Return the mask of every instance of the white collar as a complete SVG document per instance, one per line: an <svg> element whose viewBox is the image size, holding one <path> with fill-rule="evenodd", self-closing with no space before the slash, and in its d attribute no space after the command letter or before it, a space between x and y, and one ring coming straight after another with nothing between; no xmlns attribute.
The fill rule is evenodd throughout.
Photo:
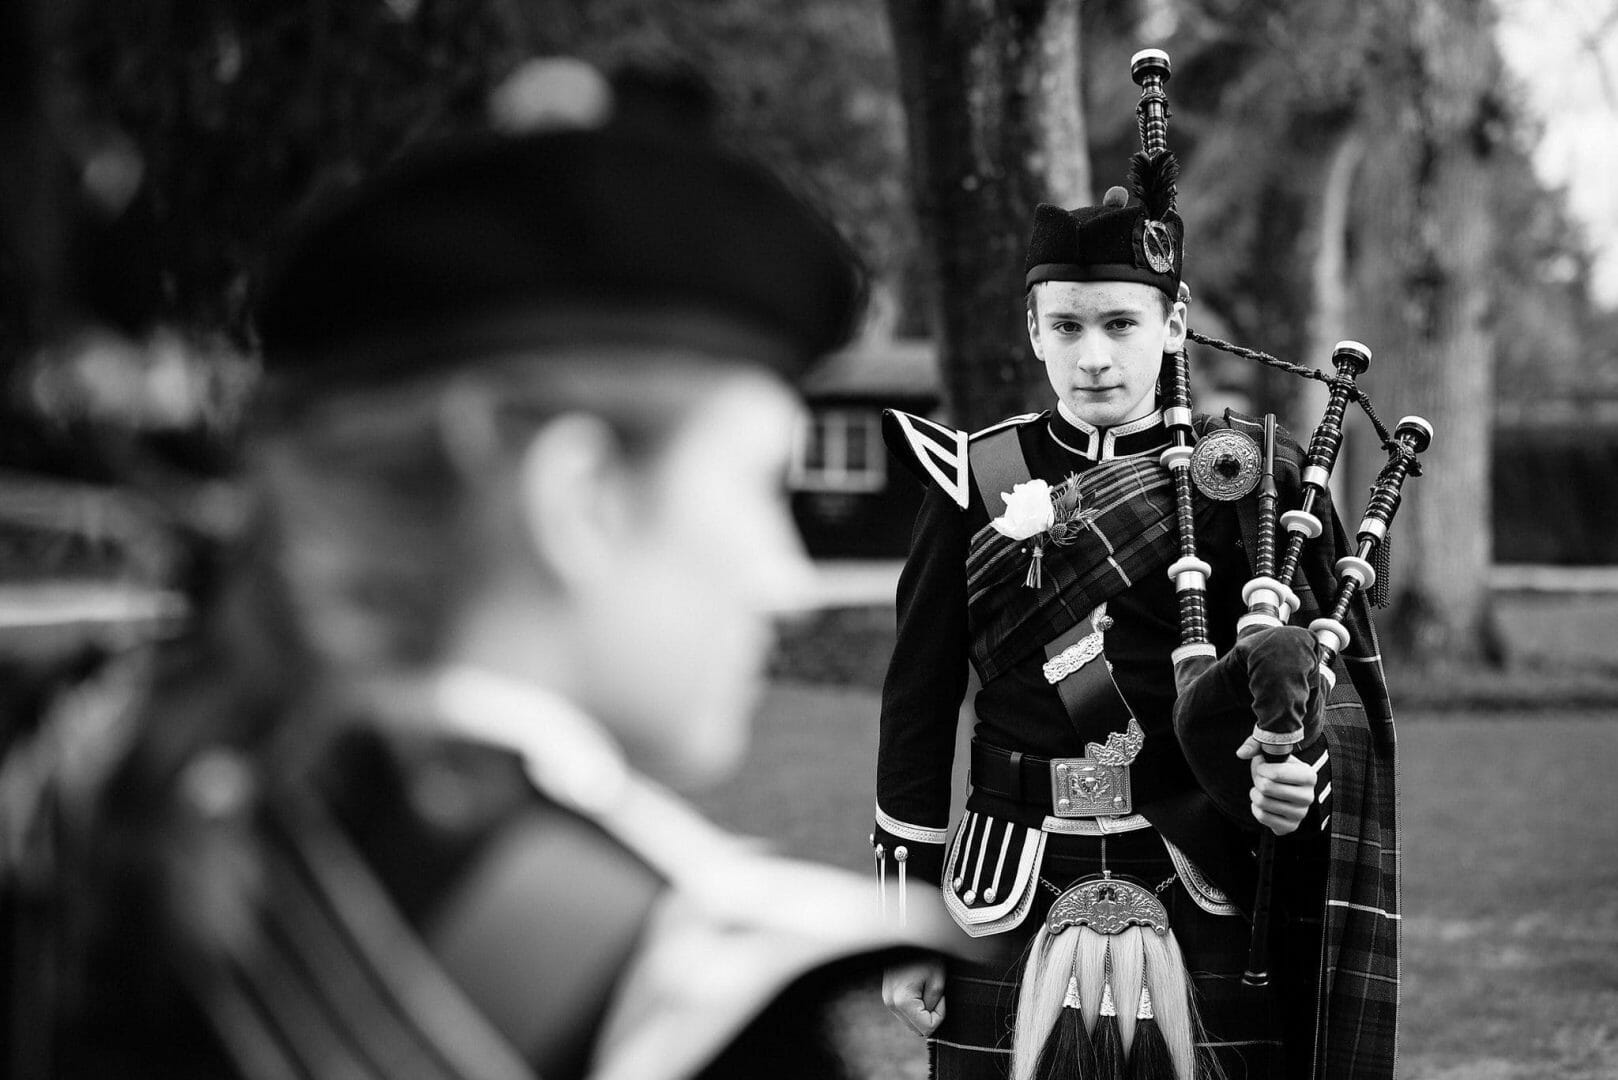
<svg viewBox="0 0 1618 1080"><path fill-rule="evenodd" d="M1162 410L1156 409L1139 418L1102 429L1075 416L1065 403L1058 399L1057 410L1061 420L1083 435L1086 441L1084 446L1073 445L1057 434L1054 424L1046 424L1052 439L1065 449L1095 461L1107 461L1120 456L1132 456L1157 447L1144 445L1120 445L1120 440L1159 428L1164 424Z"/></svg>
<svg viewBox="0 0 1618 1080"><path fill-rule="evenodd" d="M531 783L548 798L596 822L669 879L683 882L703 859L732 858L750 846L711 823L684 800L630 767L614 737L572 701L542 686L476 666L452 664L437 675L432 686L433 708L452 732L518 753Z"/></svg>
<svg viewBox="0 0 1618 1080"><path fill-rule="evenodd" d="M558 802L591 816L620 797L631 773L617 742L595 721L566 698L543 687L478 667L456 664L440 672L432 686L434 712L460 734L516 752L522 758L531 780L540 790Z"/></svg>

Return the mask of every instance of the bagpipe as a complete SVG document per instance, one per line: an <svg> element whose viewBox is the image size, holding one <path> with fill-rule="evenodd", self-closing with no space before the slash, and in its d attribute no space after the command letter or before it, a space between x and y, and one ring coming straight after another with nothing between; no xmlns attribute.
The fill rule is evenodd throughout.
<svg viewBox="0 0 1618 1080"><path fill-rule="evenodd" d="M1421 474L1419 457L1431 443L1433 427L1420 416L1405 416L1390 433L1357 381L1371 365L1372 351L1355 340L1336 344L1329 374L1191 331L1186 339L1327 384L1328 404L1297 464L1296 505L1283 508L1277 479L1278 431L1273 414L1264 417L1256 438L1237 427L1195 424L1187 349L1165 355L1159 391L1170 443L1159 459L1172 478L1178 546L1167 572L1175 585L1180 645L1171 653L1177 694L1173 727L1196 777L1226 813L1248 817L1249 765L1235 754L1251 738L1267 760L1278 762L1316 746L1322 738L1324 704L1336 684L1333 664L1351 641L1355 599L1386 600L1390 530L1407 478ZM1148 889L1107 875L1078 882L1059 897L1034 942L1019 1004L1012 1078L1157 1077L1190 1080L1195 1074L1195 1017L1164 907ZM1305 607L1298 594L1306 545L1323 539L1333 521L1329 488L1351 403L1366 414L1387 455L1354 536L1352 552L1336 560L1333 594L1306 627L1293 624ZM1221 656L1210 639L1207 594L1211 565L1197 554L1196 511L1198 497L1220 501L1255 500L1257 524L1234 646ZM1130 166L1133 186L1154 219L1173 211L1179 167L1168 147L1170 61L1162 50L1148 49L1132 57L1132 77L1142 90L1136 109L1141 148ZM1276 834L1260 829L1257 884L1251 905L1251 937L1245 983L1267 984ZM1189 291L1182 283L1179 300L1189 304Z"/></svg>

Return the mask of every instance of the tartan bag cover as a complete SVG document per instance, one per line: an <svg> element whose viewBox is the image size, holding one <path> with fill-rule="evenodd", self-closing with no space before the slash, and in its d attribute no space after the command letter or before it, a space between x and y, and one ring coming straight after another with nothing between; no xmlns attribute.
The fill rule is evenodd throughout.
<svg viewBox="0 0 1618 1080"><path fill-rule="evenodd" d="M1347 669L1351 685L1340 682L1326 703L1323 731L1333 763L1328 865L1313 1076L1325 1078L1392 1078L1395 1069L1400 972L1400 878L1394 722L1378 642L1362 593L1344 621L1353 638L1339 658L1339 670ZM1297 619L1304 623L1320 614L1319 598L1335 594L1335 554L1348 549L1348 540L1334 520L1335 544L1306 544L1305 582L1293 582L1302 604Z"/></svg>

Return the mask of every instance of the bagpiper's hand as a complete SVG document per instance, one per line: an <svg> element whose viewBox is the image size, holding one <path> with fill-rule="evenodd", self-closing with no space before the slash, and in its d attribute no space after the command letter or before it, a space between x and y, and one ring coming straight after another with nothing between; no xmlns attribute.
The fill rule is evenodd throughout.
<svg viewBox="0 0 1618 1080"><path fill-rule="evenodd" d="M943 1020L945 1013L944 995L945 971L942 961L930 960L890 967L883 976L883 1003L913 1030L924 1036L930 1035Z"/></svg>
<svg viewBox="0 0 1618 1080"><path fill-rule="evenodd" d="M1314 800L1315 772L1310 766L1291 756L1277 762L1268 760L1263 756L1261 744L1250 736L1237 750L1237 757L1249 762L1252 785L1250 796L1252 815L1263 825L1279 836L1295 832L1307 814Z"/></svg>

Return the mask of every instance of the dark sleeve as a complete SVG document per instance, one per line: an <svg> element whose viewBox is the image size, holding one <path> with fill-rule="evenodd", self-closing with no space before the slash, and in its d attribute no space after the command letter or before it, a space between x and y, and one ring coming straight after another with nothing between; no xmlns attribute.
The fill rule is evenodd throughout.
<svg viewBox="0 0 1618 1080"><path fill-rule="evenodd" d="M589 822L547 804L537 804L500 832L462 879L427 928L428 944L440 963L487 1019L548 1079L586 1076L595 1039L663 883L645 864Z"/></svg>
<svg viewBox="0 0 1618 1080"><path fill-rule="evenodd" d="M968 527L965 513L939 490L929 485L916 521L910 553L900 578L896 595L897 640L882 692L877 778L875 844L880 847L887 874L898 874L895 852L901 849L906 858L906 875L937 884L941 874L950 804L951 769L960 707L966 690L968 645L965 566Z"/></svg>

